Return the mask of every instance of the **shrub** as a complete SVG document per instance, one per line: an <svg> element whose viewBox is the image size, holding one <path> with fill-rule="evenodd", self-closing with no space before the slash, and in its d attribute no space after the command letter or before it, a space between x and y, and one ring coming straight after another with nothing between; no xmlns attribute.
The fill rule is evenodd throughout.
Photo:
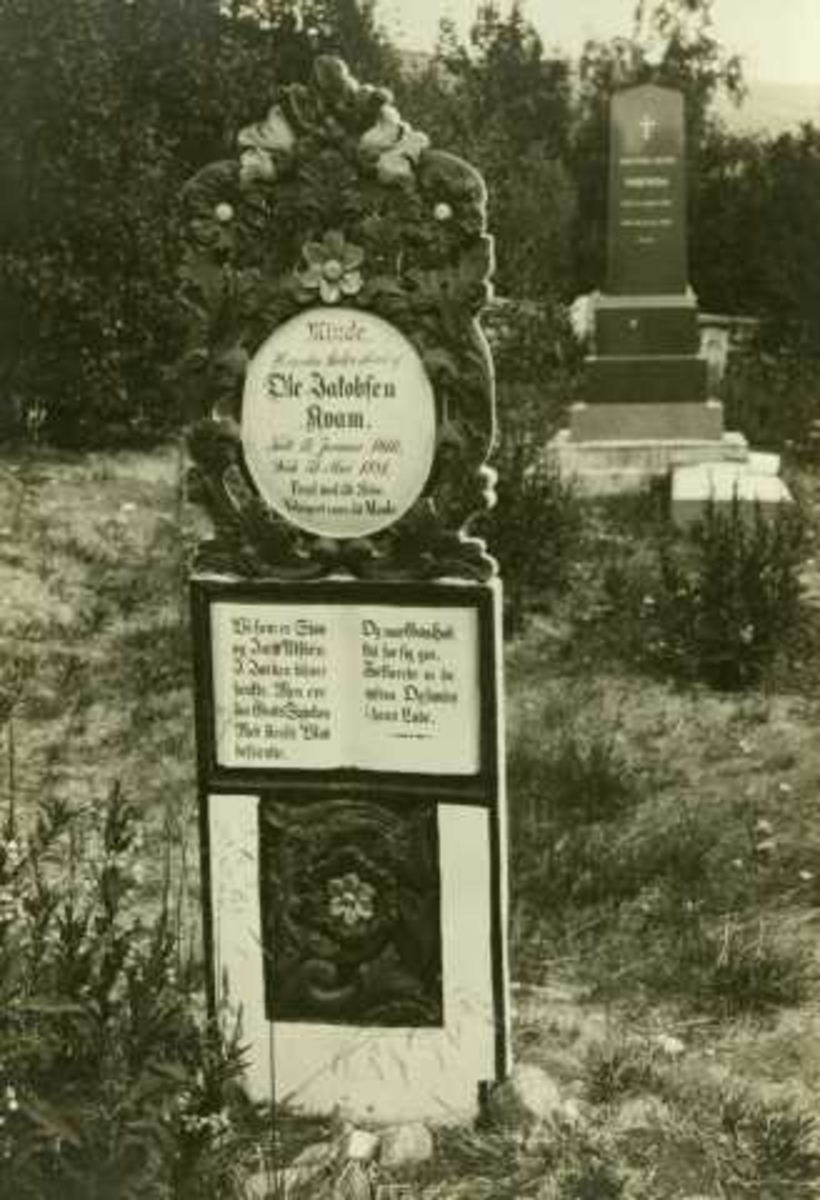
<svg viewBox="0 0 820 1200"><path fill-rule="evenodd" d="M566 586L573 554L581 529L580 505L573 489L543 460L543 442L520 430L505 441L495 461L499 476L496 505L481 523L481 532L486 536L490 550L498 556L505 587L505 621L507 633L519 633L525 624L527 610Z"/></svg>
<svg viewBox="0 0 820 1200"><path fill-rule="evenodd" d="M796 647L802 628L801 584L800 575L809 540L806 520L799 505L781 508L774 517L765 516L759 508L750 511L735 502L724 512L709 504L703 520L684 534L666 524L657 526L646 544L633 545L620 538L598 572L603 599L594 631L601 646L617 657L687 682L700 680L720 689L734 689L756 685L777 659Z"/></svg>
<svg viewBox="0 0 820 1200"><path fill-rule="evenodd" d="M736 499L726 514L709 505L704 518L687 538L665 538L660 545L660 589L651 613L659 634L656 649L660 658L680 676L694 675L715 687L731 689L755 684L794 634L800 619L800 569L806 545L806 526L801 513L784 508L768 519L758 507L750 519Z"/></svg>
<svg viewBox="0 0 820 1200"><path fill-rule="evenodd" d="M768 354L757 349L740 355L731 355L723 389L727 422L731 428L739 428L753 445L787 452L799 461L811 464L820 462L820 361L816 358L784 353Z"/></svg>
<svg viewBox="0 0 820 1200"><path fill-rule="evenodd" d="M577 348L562 306L503 300L492 305L485 316L485 325L494 356L497 379L498 444L492 462L498 475L497 506L480 520L477 531L487 538L491 551L498 557L506 590L506 616L509 633L521 631L528 607L565 586L581 530L581 506L573 490L545 462L544 451L549 437L558 428L577 387Z"/></svg>
<svg viewBox="0 0 820 1200"><path fill-rule="evenodd" d="M721 934L710 939L706 945L708 956L704 981L706 990L703 998L710 1007L717 1007L724 1015L733 1016L740 1013L764 1013L781 1006L798 1004L806 996L810 970L806 956L776 943L774 938L761 921L749 927L729 919L724 922Z"/></svg>
<svg viewBox="0 0 820 1200"><path fill-rule="evenodd" d="M292 4L273 4L107 0L0 0L0 377L3 387L2 406L16 411L23 432L76 447L157 440L178 423L180 415L163 373L179 352L177 197L184 181L203 164L225 152L241 125L260 116L270 84L306 76L318 51L341 50L370 77L388 69L393 57L375 26L371 4L322 5L322 17L300 20Z"/></svg>
<svg viewBox="0 0 820 1200"><path fill-rule="evenodd" d="M26 1200L83 1200L181 1196L228 1197L238 1194L238 1172L246 1159L249 1107L236 1084L243 1065L237 1048L197 1022L168 902L153 921L136 912L141 836L134 808L115 787L99 814L72 813L60 802L44 799L30 833L5 825L0 848L0 1193Z"/></svg>
<svg viewBox="0 0 820 1200"><path fill-rule="evenodd" d="M765 1102L742 1092L725 1096L721 1106L719 1128L712 1132L710 1151L714 1153L724 1192L729 1197L765 1197L769 1200L809 1200L817 1195L817 1184L820 1177L820 1156L817 1151L818 1126L815 1118L802 1113L784 1101Z"/></svg>
<svg viewBox="0 0 820 1200"><path fill-rule="evenodd" d="M601 1043L593 1043L588 1051L585 1064L585 1094L591 1104L598 1105L610 1104L626 1096L644 1093L659 1089L662 1085L662 1075L658 1067L660 1056L659 1051L649 1043L637 1040L610 1039Z"/></svg>

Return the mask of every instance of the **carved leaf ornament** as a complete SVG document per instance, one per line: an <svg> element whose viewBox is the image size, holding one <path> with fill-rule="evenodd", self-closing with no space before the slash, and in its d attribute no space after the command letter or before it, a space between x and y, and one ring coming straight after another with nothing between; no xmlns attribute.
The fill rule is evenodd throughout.
<svg viewBox="0 0 820 1200"><path fill-rule="evenodd" d="M183 189L183 257L179 295L185 318L186 346L175 375L189 415L188 442L192 460L191 497L208 508L214 536L199 547L198 568L250 577L312 578L340 571L367 578L489 577L495 566L479 540L465 536L470 518L492 501L493 472L484 466L494 438L493 383L490 357L477 317L489 294L493 242L486 233L486 192L480 175L461 159L431 148L427 137L402 121L387 90L358 84L340 60L323 56L316 61L312 82L283 89L265 118L239 133L237 158L205 166ZM415 347L434 391L436 434L432 468L417 501L390 526L368 537L322 537L301 529L265 501L247 469L239 436L246 367L270 334L299 313L337 306L373 313L391 324Z"/></svg>

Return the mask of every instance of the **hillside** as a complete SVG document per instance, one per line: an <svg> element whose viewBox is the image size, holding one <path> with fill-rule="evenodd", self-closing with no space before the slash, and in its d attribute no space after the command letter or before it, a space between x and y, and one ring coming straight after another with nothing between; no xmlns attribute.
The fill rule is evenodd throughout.
<svg viewBox="0 0 820 1200"><path fill-rule="evenodd" d="M741 107L737 108L726 100L721 100L718 106L719 111L730 131L737 133L762 132L776 135L798 127L802 122L812 122L820 127L820 85L800 85L750 81L748 94Z"/></svg>

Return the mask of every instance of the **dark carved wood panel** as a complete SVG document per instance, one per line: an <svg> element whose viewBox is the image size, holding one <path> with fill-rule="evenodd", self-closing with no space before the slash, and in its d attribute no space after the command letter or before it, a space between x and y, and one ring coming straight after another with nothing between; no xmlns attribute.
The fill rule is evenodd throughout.
<svg viewBox="0 0 820 1200"><path fill-rule="evenodd" d="M197 550L197 567L252 578L313 579L344 571L358 578L490 578L496 569L479 539L465 535L471 519L493 500L494 474L485 464L494 440L494 389L491 359L477 318L488 297L493 263L492 242L486 231L486 190L480 175L461 159L430 146L426 136L402 121L387 90L359 84L338 59L319 57L310 84L281 88L266 117L240 132L235 157L205 166L184 188L181 205L183 249L179 299L186 336L173 381L190 419L188 443L193 463L190 495L208 510L215 532ZM367 538L333 539L301 531L267 504L246 470L239 425L246 367L270 333L305 308L343 303L387 319L414 344L435 391L437 414L435 460L427 485L412 508L394 525Z"/></svg>
<svg viewBox="0 0 820 1200"><path fill-rule="evenodd" d="M269 1020L374 1026L431 1027L443 1025L439 854L436 804L407 796L404 800L271 798L260 799L260 875L266 1007Z"/></svg>

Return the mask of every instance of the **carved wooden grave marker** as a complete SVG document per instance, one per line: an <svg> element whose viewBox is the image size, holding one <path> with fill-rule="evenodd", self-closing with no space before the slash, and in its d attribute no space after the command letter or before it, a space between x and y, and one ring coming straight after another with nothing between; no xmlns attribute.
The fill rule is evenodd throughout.
<svg viewBox="0 0 820 1200"><path fill-rule="evenodd" d="M481 177L402 122L385 90L358 85L338 59L320 58L311 85L286 88L263 121L241 132L237 159L205 167L184 190L186 249L181 292L190 337L178 379L190 407L191 494L208 508L215 532L199 547L192 581L206 942L212 1007L225 1006L240 1017L253 1095L324 1113L339 1108L353 1117L454 1119L475 1115L482 1087L506 1074L508 1059L505 941L505 834L499 644L499 583L482 543L462 532L469 517L487 501L493 474L484 467L494 432L491 361L476 318L487 296L491 258Z"/></svg>

